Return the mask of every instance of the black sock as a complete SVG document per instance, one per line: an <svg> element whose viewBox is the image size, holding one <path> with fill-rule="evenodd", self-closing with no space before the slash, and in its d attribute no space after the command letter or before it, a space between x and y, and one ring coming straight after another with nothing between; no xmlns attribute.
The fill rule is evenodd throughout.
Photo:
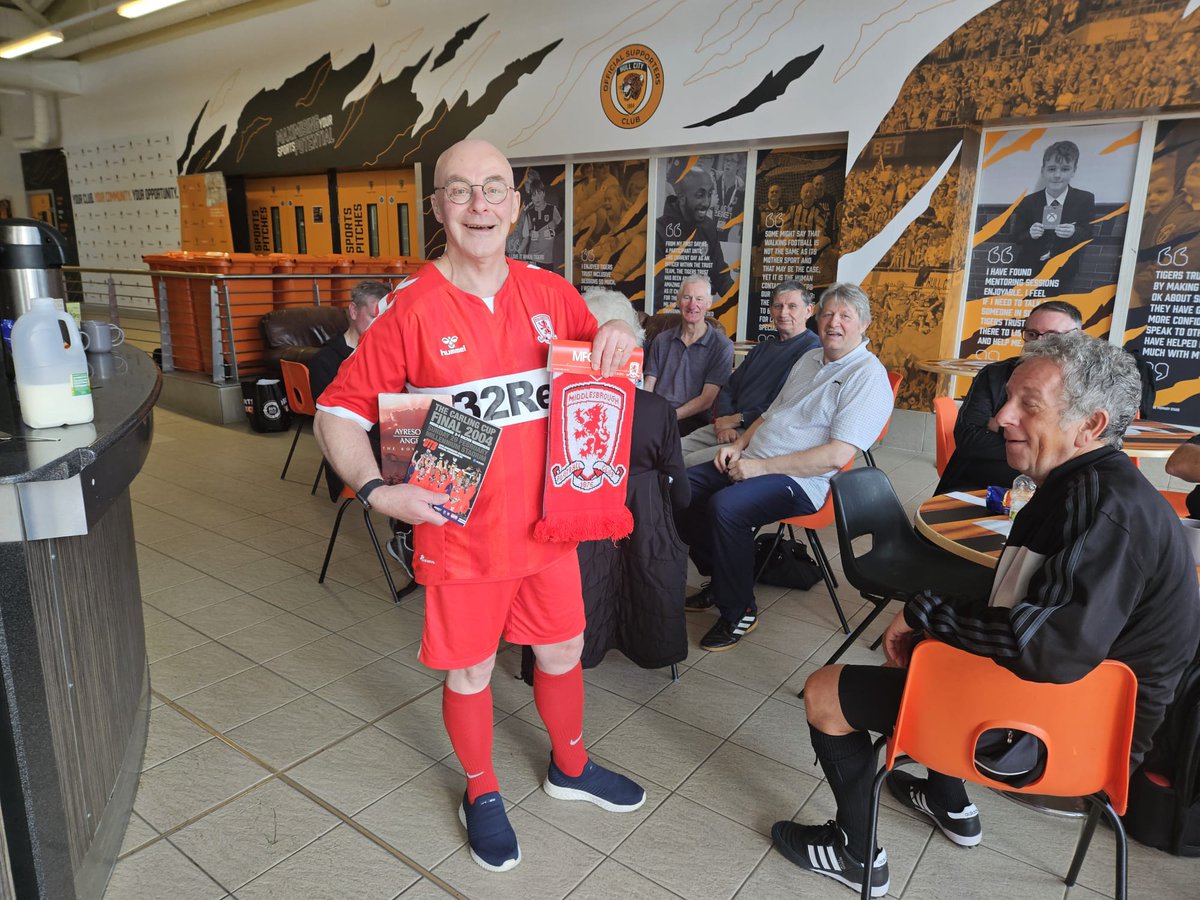
<svg viewBox="0 0 1200 900"><path fill-rule="evenodd" d="M834 736L823 733L810 724L810 738L818 760L833 792L837 805L837 823L846 834L849 849L855 858L860 857L867 836L872 783L876 770L872 743L867 732L853 732L846 735Z"/></svg>
<svg viewBox="0 0 1200 900"><path fill-rule="evenodd" d="M931 802L950 812L959 812L970 803L963 780L938 773L931 770L928 774L927 796Z"/></svg>

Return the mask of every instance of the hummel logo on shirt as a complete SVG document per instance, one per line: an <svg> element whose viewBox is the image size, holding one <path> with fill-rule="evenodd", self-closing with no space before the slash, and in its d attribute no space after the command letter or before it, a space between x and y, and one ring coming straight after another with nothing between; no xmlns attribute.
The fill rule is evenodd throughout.
<svg viewBox="0 0 1200 900"><path fill-rule="evenodd" d="M441 356L447 356L465 352L466 346L456 346L460 338L456 335L442 337L441 341L447 348L440 351Z"/></svg>

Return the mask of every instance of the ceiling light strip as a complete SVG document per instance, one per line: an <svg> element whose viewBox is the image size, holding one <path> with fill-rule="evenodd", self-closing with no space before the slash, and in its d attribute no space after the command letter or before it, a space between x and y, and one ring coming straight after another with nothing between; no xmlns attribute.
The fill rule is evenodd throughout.
<svg viewBox="0 0 1200 900"><path fill-rule="evenodd" d="M62 42L64 38L61 31L47 30L0 46L0 58L13 59Z"/></svg>

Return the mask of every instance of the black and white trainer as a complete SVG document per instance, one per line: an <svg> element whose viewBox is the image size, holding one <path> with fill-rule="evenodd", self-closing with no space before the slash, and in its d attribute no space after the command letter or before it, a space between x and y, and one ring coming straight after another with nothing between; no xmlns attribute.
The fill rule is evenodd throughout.
<svg viewBox="0 0 1200 900"><path fill-rule="evenodd" d="M722 617L718 618L716 622L700 641L701 649L712 651L720 651L729 649L736 645L744 635L749 633L757 627L759 617L756 610L746 609L737 621L732 622Z"/></svg>
<svg viewBox="0 0 1200 900"><path fill-rule="evenodd" d="M705 581L698 592L685 598L685 611L701 611L711 609L715 602L710 581Z"/></svg>
<svg viewBox="0 0 1200 900"><path fill-rule="evenodd" d="M903 806L921 813L933 821L947 838L959 846L970 847L978 845L982 838L981 820L976 806L969 802L962 810L955 812L947 810L932 800L928 793L928 781L901 770L894 770L888 775L887 782L890 792Z"/></svg>
<svg viewBox="0 0 1200 900"><path fill-rule="evenodd" d="M806 826L790 821L777 821L772 828L772 837L775 846L783 856L801 868L830 877L861 893L865 873L863 864L847 846L845 834L834 820L819 826ZM870 897L884 897L890 888L890 879L886 851L882 848L877 851L870 873Z"/></svg>
<svg viewBox="0 0 1200 900"><path fill-rule="evenodd" d="M395 531L392 538L385 545L389 555L399 563L410 579L414 578L413 564L414 554L413 536L412 525L402 528Z"/></svg>

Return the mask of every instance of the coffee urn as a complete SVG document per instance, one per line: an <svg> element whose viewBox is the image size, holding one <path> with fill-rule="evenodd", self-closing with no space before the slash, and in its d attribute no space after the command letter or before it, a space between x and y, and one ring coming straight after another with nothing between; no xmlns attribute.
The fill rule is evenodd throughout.
<svg viewBox="0 0 1200 900"><path fill-rule="evenodd" d="M33 219L0 219L0 346L0 355L3 359L3 368L10 379L12 374L10 335L12 326L16 319L30 308L31 300L37 297L65 298L62 268L67 259L67 244L60 232L49 224Z"/></svg>

